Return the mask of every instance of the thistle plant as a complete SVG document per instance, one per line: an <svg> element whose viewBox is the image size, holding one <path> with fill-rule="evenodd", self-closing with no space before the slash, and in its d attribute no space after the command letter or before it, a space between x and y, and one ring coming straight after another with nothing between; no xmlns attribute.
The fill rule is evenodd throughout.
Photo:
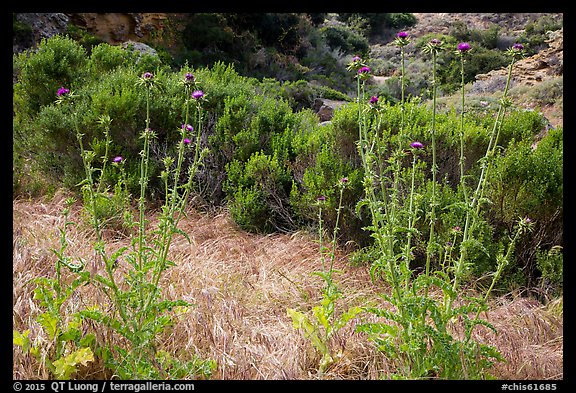
<svg viewBox="0 0 576 393"><path fill-rule="evenodd" d="M506 51L511 58L508 70L506 84L500 100L498 109L485 155L480 161L481 170L476 187L471 197L469 199L466 189L465 183L461 180L467 208L459 257L456 263L453 282L453 289L456 290L459 284L465 268L468 264L468 248L474 245L474 233L480 215L481 203L489 174L490 167L497 149L498 139L506 109L510 107L511 103L507 96L512 76L513 67L516 61L524 56L524 49L522 44L515 44ZM452 302L450 301L446 304L447 309L451 306Z"/></svg>
<svg viewBox="0 0 576 393"><path fill-rule="evenodd" d="M461 97L460 128L459 132L460 142L460 158L459 162L460 168L460 180L462 191L464 195L464 199L467 200L467 194L465 182L465 159L464 148L465 144L464 129L465 107L465 56L471 49L471 45L465 41L458 44L456 52L460 59L461 89Z"/></svg>
<svg viewBox="0 0 576 393"><path fill-rule="evenodd" d="M437 58L440 51L444 49L441 41L437 39L433 39L428 43L426 44L423 51L432 55L432 79L431 83L432 87L432 116L430 136L431 137L432 159L432 166L431 170L432 174L432 186L430 206L430 231L427 250L426 251L426 272L427 277L430 273L430 265L435 246L436 209L438 203L437 202L436 188L437 182L436 176L438 171L436 155L436 141L435 137L436 133L436 113L437 107L436 103L437 93Z"/></svg>
<svg viewBox="0 0 576 393"><path fill-rule="evenodd" d="M67 256L68 243L66 239L66 232L69 226L75 224L69 220L70 206L75 202L75 198L67 198L63 212L64 224L60 231L60 248L51 250L57 258L55 264L55 277L38 277L34 279L36 286L34 290L34 298L43 312L36 319L48 339L45 345L33 341L29 338L30 328L22 332L13 329L13 344L20 346L24 352L33 355L41 365L45 365L51 376L57 379L70 379L78 370L80 366L84 366L95 360L91 345L95 338L92 334L82 335L82 318L80 312L75 312L70 315L65 315L63 307L78 287L85 284L86 275L81 273L71 284L65 285L62 277L63 269L78 273L83 268L84 263Z"/></svg>
<svg viewBox="0 0 576 393"><path fill-rule="evenodd" d="M405 118L405 87L406 83L405 78L405 47L409 44L410 40L409 33L402 31L397 34L394 43L400 48L401 52L401 78L400 76L401 84L401 124L400 128L404 130Z"/></svg>
<svg viewBox="0 0 576 393"><path fill-rule="evenodd" d="M327 199L323 196L318 197L317 202L319 213L319 248L322 270L313 272L325 281L325 286L322 292L322 298L320 305L312 307L312 316L291 308L287 308L287 315L291 318L294 329L302 329L304 335L322 356L317 370L320 377L324 374L328 367L342 356L341 352L335 353L331 339L351 320L355 318L363 310L357 306L351 307L340 314L336 312L336 302L343 296L334 281L333 274L339 272L334 267L336 251L338 228L342 206L342 200L344 189L348 183L348 178L344 177L338 183L340 193L335 226L329 246L324 246L324 232L322 214L322 209Z"/></svg>
<svg viewBox="0 0 576 393"><path fill-rule="evenodd" d="M488 290L482 295L463 299L455 308L465 267L468 247L477 242L473 237L481 215L481 199L487 182L491 156L495 154L499 132L505 109L509 103L506 98L513 63L518 57L518 46L510 50L513 58L507 83L485 157L481 162L481 173L470 201L466 189L464 167L464 94L462 100L460 139L460 180L466 206L466 217L463 231L460 227L452 228L451 241L447 247L442 261L436 231L440 227L437 216L438 208L436 138L437 55L444 49L441 41L433 39L424 47L424 51L432 56L432 112L428 145L414 140L406 150L413 156L409 179L404 180L401 173L404 154L400 149L388 152L379 136L382 116L386 115L384 110L378 109L373 96L367 103L363 95L367 72L359 72L365 65L361 59L355 59L348 68L355 72L358 83L358 149L364 171L364 198L357 204L357 212L367 206L372 218L371 225L367 227L375 241L376 256L370 267L371 276L376 283L380 278L389 284L391 293L381 295L390 307L369 306L363 309L384 320L380 322L360 324L357 329L366 334L396 367L395 378L422 378L475 379L488 377L487 372L494 362L503 360L496 348L478 342L472 334L475 326L481 326L494 330L492 325L480 318L481 312L486 310L488 298L506 265L510 262L517 239L531 227L525 219L520 221L518 228L507 244L507 250L496 255L497 267ZM415 178L419 167L420 154L427 149L432 157L430 180L431 189L426 213L415 208L415 200L424 198L416 185ZM426 250L425 270L418 275L411 267L415 239L424 245ZM429 232L427 241L423 239L418 229L421 216L428 218ZM471 46L462 43L458 47L463 68L464 56ZM463 323L465 336L460 337L452 328ZM400 193L400 184L409 183L407 192ZM460 252L458 258L453 257L453 250ZM405 132L402 126L398 133ZM399 141L407 139L405 134ZM436 296L438 290L443 296Z"/></svg>
<svg viewBox="0 0 576 393"><path fill-rule="evenodd" d="M130 247L124 246L111 252L106 249L101 218L96 213L96 200L103 187L104 170L111 167L121 171L120 187L125 187L124 158L118 155L112 159L108 158L110 144L108 128L112 119L104 115L100 122L105 128L105 152L101 169L93 168L94 152L85 150L79 126L78 115L74 110L73 93L63 88L58 91L58 104L68 104L73 111L77 137L86 177L81 184L85 202L84 206L95 234L94 255L90 263L79 258L73 263L74 258L67 255L67 242L65 228L71 224L67 220L61 232L61 249L57 252L56 279L39 288L52 288L55 294L54 300L49 296L43 296L45 304L55 303L50 309L56 321L60 321L60 305L81 284L94 285L109 301L109 306L105 307L98 303L87 306L78 312L75 321L89 319L112 331L121 340L112 342L95 342L94 337L89 341L94 352L117 377L124 379L140 379L208 377L215 366L213 362L199 359L192 354L185 360L174 359L159 348L161 334L173 321L172 310L177 307L185 309L192 305L184 300L170 300L162 298L161 277L175 263L169 260L169 252L172 239L178 234L188 238L186 234L178 228L179 221L185 216L185 209L193 184L195 174L208 151L200 147L200 135L202 127L202 100L204 93L200 90L193 90L197 82L186 73L184 80L184 88L187 98L184 103L184 125L177 130L181 137L177 147L177 158L164 157L165 169L160 176L165 186L165 196L157 228L150 228L146 219L146 197L150 164L150 147L157 135L150 127L150 102L160 83L152 72L145 72L137 81L146 97L146 111L145 126L140 136L142 147L140 154L140 193L138 201L139 219L132 224L137 227L135 236L131 238ZM63 291L60 282L60 271L62 266L67 266L77 277L72 286ZM194 103L198 112L198 124L196 129L188 124L189 108ZM187 167L187 180L181 184L181 174L184 169L184 155L193 155L193 162ZM82 357L66 358L72 368L74 359L80 361L94 360L83 348ZM193 133L197 133L194 154L185 154L191 148ZM15 334L15 340L25 343L24 334ZM86 338L74 336L77 342L85 342ZM93 176L100 171L99 182ZM56 368L55 376L60 376Z"/></svg>

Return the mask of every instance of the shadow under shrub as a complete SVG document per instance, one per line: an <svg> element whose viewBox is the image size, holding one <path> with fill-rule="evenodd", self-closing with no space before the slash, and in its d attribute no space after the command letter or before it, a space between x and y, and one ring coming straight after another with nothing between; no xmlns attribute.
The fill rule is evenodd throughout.
<svg viewBox="0 0 576 393"><path fill-rule="evenodd" d="M528 139L511 142L505 153L498 157L494 165L495 180L487 191L487 196L491 202L490 209L490 219L495 224L497 233L505 235L511 232L510 221L520 216L529 216L534 222L534 231L520 242L516 256L516 264L510 267L510 275L518 278L517 285L533 287L544 272L538 262L542 257L542 253L563 246L563 128L550 130L537 144Z"/></svg>

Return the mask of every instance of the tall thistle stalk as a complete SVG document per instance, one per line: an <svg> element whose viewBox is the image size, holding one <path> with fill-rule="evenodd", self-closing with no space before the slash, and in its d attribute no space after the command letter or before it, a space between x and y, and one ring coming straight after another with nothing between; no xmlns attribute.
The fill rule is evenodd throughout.
<svg viewBox="0 0 576 393"><path fill-rule="evenodd" d="M414 225L416 219L414 209L415 180L416 172L416 166L419 152L424 146L421 142L415 141L410 145L413 158L412 163L409 203L408 214L408 220L404 260L404 270L405 282L404 287L406 291L409 287L410 273L410 264L412 248L411 244L414 231L415 230Z"/></svg>
<svg viewBox="0 0 576 393"><path fill-rule="evenodd" d="M490 136L490 139L484 156L481 160L481 170L477 185L472 196L471 200L466 200L467 205L465 222L459 257L456 263L453 283L452 287L454 291L458 288L464 268L467 263L467 248L473 236L474 231L477 219L480 213L480 203L486 184L492 159L495 153L498 142L499 135L503 120L506 110L511 104L507 97L512 77L513 66L517 60L524 56L524 47L520 44L515 44L506 52L512 58L508 68L506 84L500 100L498 110ZM446 305L446 310L449 310L452 304L452 298Z"/></svg>
<svg viewBox="0 0 576 393"><path fill-rule="evenodd" d="M410 275L409 273L410 267L413 231L413 227L415 219L414 208L414 193L417 156L419 151L423 146L421 142L416 141L411 144L411 150L413 157L411 179L409 204L407 230L407 235L404 254L403 276L405 277L404 284L405 290L408 288ZM403 144L406 135L405 126L406 99L405 97L406 81L405 58L405 48L410 42L410 37L407 32L402 31L397 34L394 42L396 46L400 48L401 64L401 74L400 78L401 84L401 100L400 104L401 116L401 120L398 138L399 151L403 149Z"/></svg>
<svg viewBox="0 0 576 393"><path fill-rule="evenodd" d="M109 298L112 305L108 310L103 310L96 304L78 312L80 317L90 319L107 327L123 339L121 345L110 343L99 344L106 366L122 379L135 379L164 378L168 375L167 368L179 366L180 361L170 358L159 359L157 355L158 337L171 322L172 317L167 313L175 307L189 307L189 303L182 300L166 300L161 298L160 280L164 273L173 263L167 259L172 239L176 233L188 236L177 228L183 214L196 171L207 152L199 147L202 116L201 101L205 94L199 90L191 91L194 80L187 74L184 82L187 98L184 109L184 124L179 131L181 137L176 150L178 158L164 157L165 170L159 176L164 182L166 194L157 229L147 230L146 211L146 197L148 180L151 143L156 136L150 127L151 122L150 109L153 90L160 87L160 83L151 72L144 72L137 82L144 90L146 102L145 128L139 137L144 141L140 154L140 194L138 202L139 214L138 230L131 242L131 251L126 247L121 247L110 255L105 251L100 221L96 213L96 195L102 188L104 164L99 182L96 186L92 173L97 170L91 164L95 154L84 149L81 134L76 124L78 141L85 169L85 179L82 183L88 212L97 237L95 248L97 259L90 266L90 272L81 271L85 265L72 266L79 275L81 280L95 284ZM194 152L190 152L195 159L188 167L188 180L180 185L187 150L191 142L189 137L194 128L187 124L189 115L188 107L193 100L198 108L197 144ZM194 358L187 362L175 373L190 373L209 374L214 365L210 362L205 366ZM109 151L109 118L104 117L100 120L106 130L105 162ZM112 160L112 165L119 166L122 173L121 183L125 185L124 160L120 155ZM125 285L119 286L116 269L122 264L128 269L123 275ZM63 255L65 247L61 248L57 269L59 273L60 261L68 263L71 259ZM67 90L59 93L60 101L72 97ZM105 275L99 274L100 260L104 261ZM171 365L161 365L165 361Z"/></svg>
<svg viewBox="0 0 576 393"><path fill-rule="evenodd" d="M91 224L94 229L97 240L94 247L94 254L88 268L90 272L90 279L112 290L112 295L108 295L108 291L104 291L110 300L116 307L124 323L129 323L129 319L121 301L119 296L120 290L113 275L112 268L113 263L105 252L104 247L102 233L102 224L97 212L97 198L104 173L100 173L100 182L96 189L93 173L98 170L91 165L95 157L95 151L85 150L83 140L84 135L80 130L78 116L78 112L74 111L72 114L76 135L85 172L85 178L80 182L87 206L87 210ZM67 103L73 105L78 97L73 92L68 89L60 88L58 94L57 104ZM86 266L86 262L80 260L79 264L70 265L67 261L70 259L61 255L57 264L57 270L59 273L59 264L64 263L71 269L75 271L80 271ZM109 117L104 116L100 118L100 123L105 126L106 146L109 145L109 137L108 128L111 121ZM107 274L107 280L103 280L102 277L96 274L101 265L103 265ZM108 159L106 149L104 161ZM66 237L63 237L63 243Z"/></svg>
<svg viewBox="0 0 576 393"><path fill-rule="evenodd" d="M143 139L143 148L141 152L140 169L140 177L139 181L140 187L140 194L138 206L139 210L138 233L138 270L142 270L143 259L144 253L143 254L146 228L145 214L146 206L146 192L148 181L149 155L151 139L155 137L155 133L150 128L150 105L151 91L155 83L153 74L149 72L145 72L137 82L145 87L146 93L146 109L145 130L141 133L140 138Z"/></svg>
<svg viewBox="0 0 576 393"><path fill-rule="evenodd" d="M460 139L460 157L459 161L460 169L460 183L464 198L467 202L468 198L465 177L465 156L464 152L465 140L464 131L465 107L465 70L464 66L465 62L464 56L471 50L470 44L466 42L462 42L458 44L456 52L460 59L461 88L461 102L460 125L459 135Z"/></svg>
<svg viewBox="0 0 576 393"><path fill-rule="evenodd" d="M157 265L153 272L152 278L153 288L146 301L146 309L152 302L159 290L158 284L162 274L168 264L168 254L173 236L177 231L178 224L183 215L183 210L187 201L195 174L201 160L207 152L200 149L200 140L202 125L202 101L204 97L204 92L200 90L195 90L191 93L192 88L197 86L198 82L191 73L186 73L183 83L186 96L184 107L184 122L179 130L181 138L178 144L177 153L178 157L173 175L173 184L171 189L168 185L168 172L174 163L172 157L165 157L164 162L166 170L161 176L165 181L166 198L161 219L161 237ZM197 132L193 163L188 167L187 182L181 185L180 180L185 151L191 143L188 133ZM196 130L188 124L189 116L189 110L191 99L196 106L198 113L198 122ZM180 189L184 190L180 194Z"/></svg>
<svg viewBox="0 0 576 393"><path fill-rule="evenodd" d="M305 338L309 339L312 344L322 356L318 368L318 374L321 378L327 369L343 355L342 351L336 353L332 339L347 323L361 313L362 309L357 306L352 307L341 313L336 313L336 302L341 298L342 294L333 279L333 273L338 271L334 268L336 250L336 243L341 213L344 190L348 183L348 178L344 177L338 182L339 192L339 200L337 210L336 220L329 248L324 245L324 233L322 213L326 199L323 195L317 198L317 204L319 212L319 247L322 266L322 271L313 272L325 281L325 286L322 292L322 299L319 305L312 307L312 316L289 307L285 310L291 319L293 328L302 330ZM329 252L330 262L327 270L326 256Z"/></svg>
<svg viewBox="0 0 576 393"><path fill-rule="evenodd" d="M432 192L430 204L430 230L428 243L426 251L426 259L425 272L426 276L430 276L430 267L432 255L435 247L435 237L436 215L437 197L436 186L437 182L436 177L438 169L436 159L436 141L435 137L436 131L436 111L437 87L438 83L437 78L437 57L439 52L443 49L442 42L437 39L431 39L423 49L424 52L432 55L432 113L431 130L432 166L431 170L432 174ZM428 286L426 286L426 297L428 290Z"/></svg>
<svg viewBox="0 0 576 393"><path fill-rule="evenodd" d="M355 57L348 66L348 70L355 71L357 80L358 102L358 122L359 126L358 149L364 170L364 185L365 199L360 205L366 204L370 211L372 219L372 226L373 236L379 249L383 253L382 261L388 265L384 272L389 275L392 283L394 295L399 303L402 299L399 273L396 265L394 227L397 220L397 201L398 193L394 191L389 198L384 179L377 180L378 176L382 177L385 170L384 163L378 153L382 153L379 149L375 152L378 143L377 136L369 133L369 123L368 114L372 112L379 116L381 111L379 110L377 97L371 97L368 108L364 102L365 90L365 83L371 76L371 69L359 57ZM381 188L383 201L379 201L374 185L379 182ZM373 263L370 272L373 278L381 263ZM400 164L399 157L393 157L390 162ZM398 190L396 182L393 189ZM379 126L377 122L376 130Z"/></svg>
<svg viewBox="0 0 576 393"><path fill-rule="evenodd" d="M400 48L401 54L401 74L400 78L401 86L401 103L400 101L401 109L401 122L400 126L401 134L404 130L405 122L405 90L406 84L405 61L405 48L410 42L410 38L408 32L402 31L397 34L394 43ZM399 141L400 145L403 141Z"/></svg>

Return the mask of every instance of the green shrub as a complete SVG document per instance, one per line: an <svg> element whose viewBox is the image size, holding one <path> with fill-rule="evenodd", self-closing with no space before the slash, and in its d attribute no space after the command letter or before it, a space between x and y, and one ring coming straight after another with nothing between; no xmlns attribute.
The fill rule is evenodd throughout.
<svg viewBox="0 0 576 393"><path fill-rule="evenodd" d="M272 213L269 207L266 203L265 197L262 192L254 188L237 188L229 201L228 206L232 217L235 223L239 225L244 230L255 233L265 233L273 231L273 226L269 219Z"/></svg>
<svg viewBox="0 0 576 393"><path fill-rule="evenodd" d="M232 97L244 94L250 95L254 95L256 80L239 75L235 69L234 65L220 61L216 61L211 67L199 68L193 72L200 86L205 90L210 92L206 106L207 111L216 115L220 115L224 109L225 97Z"/></svg>
<svg viewBox="0 0 576 393"><path fill-rule="evenodd" d="M71 38L79 43L85 48L88 53L90 53L94 46L100 45L104 42L102 39L95 36L89 33L85 27L76 25L72 23L68 23L66 27L66 34Z"/></svg>
<svg viewBox="0 0 576 393"><path fill-rule="evenodd" d="M102 43L93 47L91 53L88 63L88 67L93 76L98 77L113 70L118 67L125 65L131 58L128 51L125 50L118 46L114 46L106 43Z"/></svg>
<svg viewBox="0 0 576 393"><path fill-rule="evenodd" d="M245 164L237 160L233 161L226 166L226 171L228 176L224 186L229 198L229 207L233 220L244 229L253 232L262 232L283 231L294 229L294 224L289 204L289 195L291 180L290 174L279 162L276 156L270 156L260 152L255 152Z"/></svg>
<svg viewBox="0 0 576 393"><path fill-rule="evenodd" d="M536 265L541 274L540 279L540 286L544 293L555 297L562 294L563 286L563 258L562 247L556 246L548 250L539 249L536 254Z"/></svg>
<svg viewBox="0 0 576 393"><path fill-rule="evenodd" d="M411 13L389 13L386 19L386 23L389 27L393 28L398 29L414 26L417 22L416 16Z"/></svg>
<svg viewBox="0 0 576 393"><path fill-rule="evenodd" d="M74 146L76 141L74 116L70 112L69 108L52 105L43 107L36 121L36 129L30 128L30 135L38 145L37 149L26 152L33 155L33 156L44 173L50 180L57 183L61 183L66 187L74 189L81 179L83 175L83 170L81 158Z"/></svg>
<svg viewBox="0 0 576 393"><path fill-rule="evenodd" d="M514 143L509 146L505 154L498 157L495 164L495 175L497 180L494 184L490 197L494 203L494 207L499 213L501 219L508 221L518 216L527 216L539 220L551 215L558 208L562 206L563 190L563 161L562 142L550 143L551 136L541 141L534 150L529 140Z"/></svg>
<svg viewBox="0 0 576 393"><path fill-rule="evenodd" d="M510 222L518 217L529 217L534 223L534 231L519 243L515 264L510 269L511 274L520 273L519 284L527 286L535 285L538 272L536 263L537 257L533 250L537 249L548 250L563 244L563 129L550 129L546 135L535 148L530 139L511 143L504 154L495 159L494 174L495 178L487 192L487 198L492 202L490 210L491 219L496 225L497 234L505 235L509 232Z"/></svg>
<svg viewBox="0 0 576 393"><path fill-rule="evenodd" d="M13 56L13 66L17 73L17 82L14 86L14 110L17 116L33 116L38 113L43 106L50 104L54 101L58 89L63 86L77 91L84 83L86 75L84 68L87 61L86 51L79 43L68 37L56 35L46 39L42 39L36 50L28 50Z"/></svg>
<svg viewBox="0 0 576 393"><path fill-rule="evenodd" d="M364 36L345 26L341 25L336 25L332 26L326 26L321 28L320 30L324 36L328 47L332 50L339 49L345 54L366 54L369 50L369 45L368 41Z"/></svg>
<svg viewBox="0 0 576 393"><path fill-rule="evenodd" d="M215 133L211 138L211 143L214 149L221 150L228 160L235 159L245 162L255 153L261 150L267 153L272 153L271 144L276 134L280 134L287 130L292 130L297 123L297 119L286 100L276 99L262 95L240 94L224 98L224 109L216 125Z"/></svg>
<svg viewBox="0 0 576 393"><path fill-rule="evenodd" d="M140 148L137 135L140 129L144 129L144 124L141 120L145 109L145 103L135 84L138 77L133 70L126 68L119 68L92 82L78 92L78 97L74 104L50 105L43 107L34 123L26 123L26 131L42 148L27 151L39 161L40 165L53 180L61 179L65 186L74 189L84 175L80 156L74 147L77 143L76 138L76 126L82 131L87 148L101 154L97 146L104 136L97 126L98 118L106 113L112 118L111 131L112 144L111 149L114 154L123 156L135 163ZM133 171L137 170L137 165L127 164L129 177L134 178Z"/></svg>
<svg viewBox="0 0 576 393"><path fill-rule="evenodd" d="M272 162L285 168L293 153L290 152L291 136L298 124L299 119L285 100L259 94L241 93L237 95L224 98L224 109L215 126L214 133L209 139L214 161L210 168L213 174L212 178L218 177L222 167L226 167L226 179L222 179L222 191L227 198L237 200L241 198L239 188L246 188L242 180L250 177L250 172L257 162L267 162L264 157L274 157ZM283 173L281 184L270 188L270 184L276 184L279 179L273 178L261 181L267 184L264 194L266 203L272 203L270 207L279 211L281 216L285 216L281 221L290 221L285 212L287 208L285 204L290 188L290 175ZM276 176L280 174L274 169L268 173L264 172L260 176ZM261 230L269 231L271 227L267 224ZM272 219L272 228L276 223L276 219ZM252 187L252 181L248 187Z"/></svg>

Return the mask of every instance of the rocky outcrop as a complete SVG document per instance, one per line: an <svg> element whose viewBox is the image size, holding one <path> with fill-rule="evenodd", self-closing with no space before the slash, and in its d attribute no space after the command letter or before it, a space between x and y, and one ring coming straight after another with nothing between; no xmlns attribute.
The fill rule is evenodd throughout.
<svg viewBox="0 0 576 393"><path fill-rule="evenodd" d="M548 47L534 55L520 60L516 62L512 70L511 88L520 86L535 87L544 82L549 81L554 84L561 84L563 80L563 29L553 32L549 32ZM489 94L503 90L507 79L508 67L477 75L476 80L472 85L470 92L473 94ZM529 110L539 110L551 124L553 127L563 126L563 110L562 105L552 104L548 103L544 105L539 104L530 99L523 99L519 97L519 105Z"/></svg>
<svg viewBox="0 0 576 393"><path fill-rule="evenodd" d="M329 99L317 98L314 102L313 109L317 114L321 122L331 121L334 112L337 108L346 103L346 101L330 100Z"/></svg>
<svg viewBox="0 0 576 393"><path fill-rule="evenodd" d="M512 72L512 80L515 85L520 85L533 86L538 83L550 78L558 77L563 75L563 29L548 33L549 37L547 41L549 47L534 55L518 61L514 66ZM480 74L476 76L476 84L487 84L492 80L506 78L508 71L507 67L484 74Z"/></svg>
<svg viewBox="0 0 576 393"><path fill-rule="evenodd" d="M77 25L85 28L90 33L108 43L113 44L117 44L128 41L140 41L149 37L155 31L163 29L167 25L168 14L164 13L76 13L74 14L68 14L72 22Z"/></svg>
<svg viewBox="0 0 576 393"><path fill-rule="evenodd" d="M169 18L174 14L157 13L37 13L16 13L15 17L17 21L29 26L32 32L32 39L25 42L14 42L13 52L17 53L36 45L44 38L48 38L57 34L65 34L70 23L85 29L89 33L110 44L119 44L130 41L135 42L145 41L154 35L159 33L169 25Z"/></svg>
<svg viewBox="0 0 576 393"><path fill-rule="evenodd" d="M148 45L139 42L133 41L127 41L120 44L123 49L134 51L138 53L138 57L137 59L139 60L141 56L147 54L153 56L157 56L157 51Z"/></svg>
<svg viewBox="0 0 576 393"><path fill-rule="evenodd" d="M60 13L17 13L15 16L15 20L30 27L31 36L23 42L19 41L14 34L13 53L21 52L26 49L33 46L41 41L42 39L50 37L57 34L61 34L65 33L70 19L66 14Z"/></svg>

